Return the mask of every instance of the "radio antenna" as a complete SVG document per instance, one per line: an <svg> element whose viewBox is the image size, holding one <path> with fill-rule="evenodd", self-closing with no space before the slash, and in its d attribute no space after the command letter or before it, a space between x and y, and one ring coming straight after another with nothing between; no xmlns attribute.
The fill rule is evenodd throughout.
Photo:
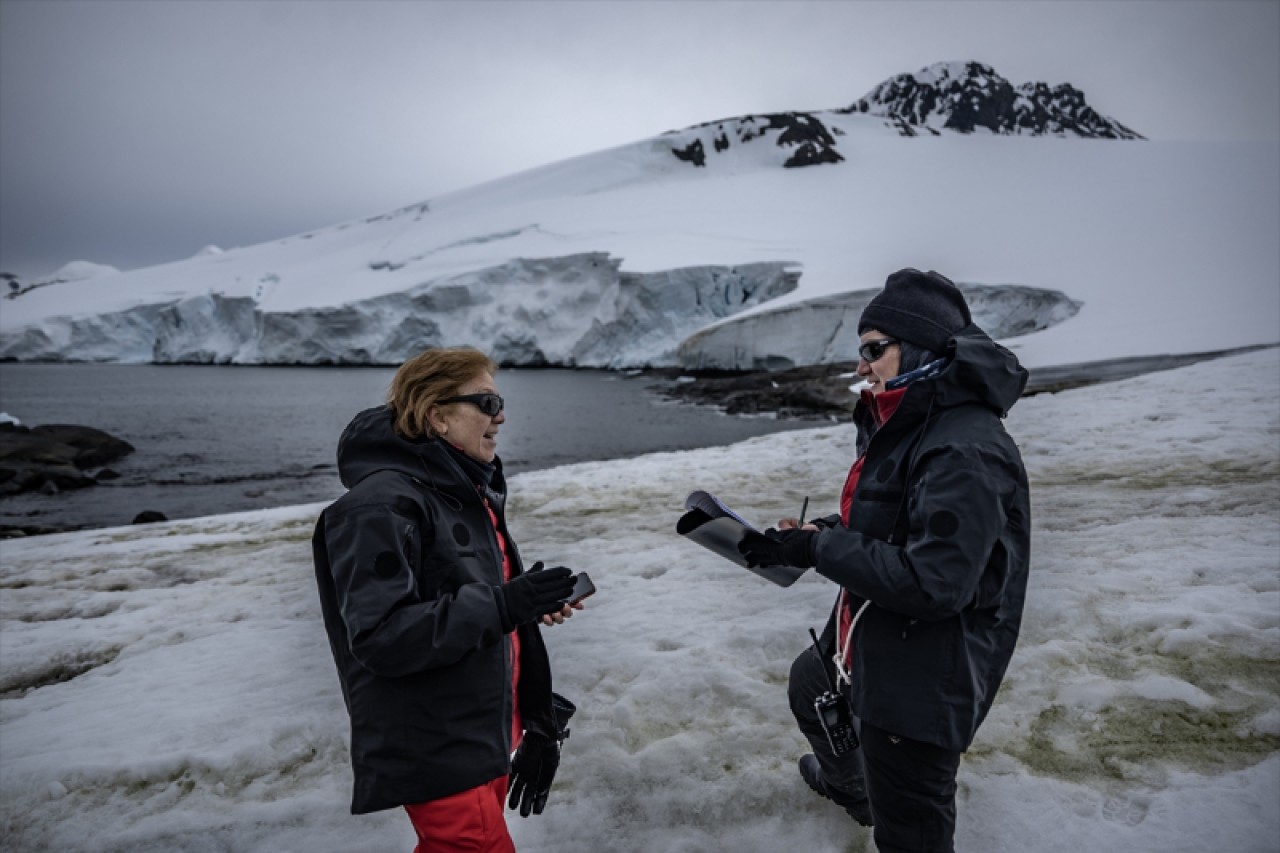
<svg viewBox="0 0 1280 853"><path fill-rule="evenodd" d="M822 668L828 684L830 692L834 694L838 692L836 683L834 681L831 674L828 670L825 662L822 662ZM813 643L813 647L821 662L822 656L818 638L812 626L809 630Z"/></svg>

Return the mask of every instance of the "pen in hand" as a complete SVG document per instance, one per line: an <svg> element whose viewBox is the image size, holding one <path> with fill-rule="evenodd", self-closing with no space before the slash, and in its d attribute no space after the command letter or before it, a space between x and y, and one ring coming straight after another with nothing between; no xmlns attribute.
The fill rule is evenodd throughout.
<svg viewBox="0 0 1280 853"><path fill-rule="evenodd" d="M807 507L809 500L808 496L806 496L802 505L802 509L800 514L798 527L803 527L805 523L805 515L807 511Z"/></svg>

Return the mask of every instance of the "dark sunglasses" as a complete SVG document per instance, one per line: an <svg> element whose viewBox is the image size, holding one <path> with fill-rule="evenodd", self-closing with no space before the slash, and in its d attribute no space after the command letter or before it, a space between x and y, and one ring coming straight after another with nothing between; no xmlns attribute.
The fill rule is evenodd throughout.
<svg viewBox="0 0 1280 853"><path fill-rule="evenodd" d="M496 394L488 393L475 394L456 396L435 401L441 405L451 403L465 402L474 405L487 416L494 417L501 413L504 409L504 401L502 397Z"/></svg>
<svg viewBox="0 0 1280 853"><path fill-rule="evenodd" d="M894 339L886 339L870 341L861 344L858 349L859 357L869 363L872 363L880 359L885 353L889 347L900 343Z"/></svg>

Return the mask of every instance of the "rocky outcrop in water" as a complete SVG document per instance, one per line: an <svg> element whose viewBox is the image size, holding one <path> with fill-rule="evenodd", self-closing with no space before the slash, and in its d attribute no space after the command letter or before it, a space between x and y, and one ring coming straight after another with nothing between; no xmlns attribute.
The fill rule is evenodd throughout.
<svg viewBox="0 0 1280 853"><path fill-rule="evenodd" d="M61 490L85 488L97 484L98 478L89 473L92 469L101 468L135 451L132 445L103 431L88 427L71 425L45 425L29 428L9 422L0 422L0 497L34 491L55 494ZM115 473L104 471L104 479L110 479Z"/></svg>

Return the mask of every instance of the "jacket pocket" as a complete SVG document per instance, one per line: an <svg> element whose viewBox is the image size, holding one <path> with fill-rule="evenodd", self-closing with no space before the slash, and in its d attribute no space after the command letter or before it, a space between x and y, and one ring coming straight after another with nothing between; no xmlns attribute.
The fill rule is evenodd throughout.
<svg viewBox="0 0 1280 853"><path fill-rule="evenodd" d="M858 490L852 510L851 527L873 538L883 541L889 541L893 532L898 510L902 503L903 493L900 489L872 489Z"/></svg>

